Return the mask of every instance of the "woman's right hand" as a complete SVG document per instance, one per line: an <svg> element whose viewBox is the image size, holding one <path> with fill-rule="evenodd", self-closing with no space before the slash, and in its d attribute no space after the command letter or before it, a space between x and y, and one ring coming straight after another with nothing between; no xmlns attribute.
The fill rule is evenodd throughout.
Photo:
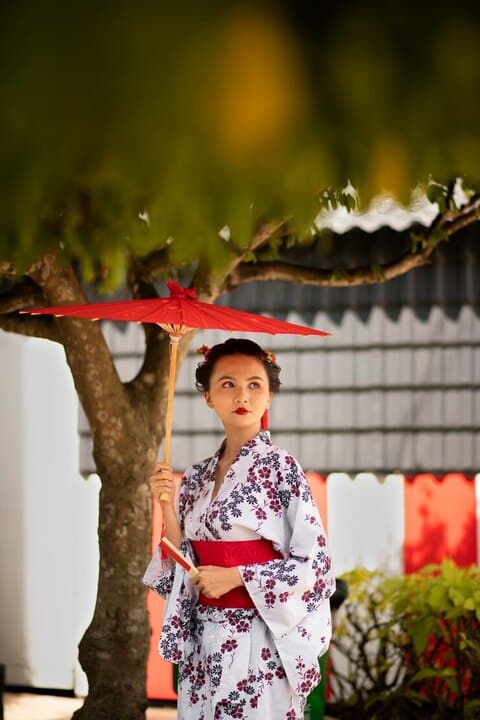
<svg viewBox="0 0 480 720"><path fill-rule="evenodd" d="M149 480L152 497L158 502L164 502L170 505L173 505L175 485L171 466L165 462L160 462L155 465Z"/></svg>

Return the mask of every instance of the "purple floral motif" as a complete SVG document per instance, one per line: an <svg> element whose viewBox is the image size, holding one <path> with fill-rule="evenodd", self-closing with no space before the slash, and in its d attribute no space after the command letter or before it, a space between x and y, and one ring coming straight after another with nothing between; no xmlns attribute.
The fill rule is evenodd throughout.
<svg viewBox="0 0 480 720"><path fill-rule="evenodd" d="M163 597L167 597L172 590L174 574L173 569L167 571L155 581L152 587L156 593Z"/></svg>
<svg viewBox="0 0 480 720"><path fill-rule="evenodd" d="M276 594L272 592L268 591L270 592L265 593L264 598L265 603L267 607L271 607L275 604L276 598Z"/></svg>
<svg viewBox="0 0 480 720"><path fill-rule="evenodd" d="M176 602L177 611L171 615L168 625L164 625L160 643L160 647L163 657L173 663L177 663L181 660L182 656L180 648L185 640L190 634L189 622L192 611L192 600L188 597L181 597Z"/></svg>
<svg viewBox="0 0 480 720"><path fill-rule="evenodd" d="M259 508L256 509L255 513L256 517L260 520L263 520L267 519L267 514L264 509L259 507Z"/></svg>
<svg viewBox="0 0 480 720"><path fill-rule="evenodd" d="M297 692L303 695L308 695L318 683L320 679L320 674L318 666L314 667L306 668L300 657L297 660L297 668L301 677L301 679L297 687Z"/></svg>
<svg viewBox="0 0 480 720"><path fill-rule="evenodd" d="M252 568L246 568L245 572L244 570L243 578L245 582L248 582L253 580L255 576L255 574Z"/></svg>
<svg viewBox="0 0 480 720"><path fill-rule="evenodd" d="M221 651L225 653L226 652L231 652L235 650L238 646L238 644L236 640L232 639L229 639L221 645Z"/></svg>
<svg viewBox="0 0 480 720"><path fill-rule="evenodd" d="M299 634L302 638L310 638L311 636L309 632L303 626L299 625L297 626L297 630Z"/></svg>
<svg viewBox="0 0 480 720"><path fill-rule="evenodd" d="M322 548L326 546L326 539L324 535L322 534L321 534L317 536L317 542L320 548L321 546Z"/></svg>

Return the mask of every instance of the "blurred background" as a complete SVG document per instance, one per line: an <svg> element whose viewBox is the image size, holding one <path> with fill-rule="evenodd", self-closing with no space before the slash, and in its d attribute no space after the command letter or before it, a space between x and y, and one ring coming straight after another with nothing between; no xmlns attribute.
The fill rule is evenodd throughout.
<svg viewBox="0 0 480 720"><path fill-rule="evenodd" d="M12 291L12 280L3 269L13 262L21 271L54 245L88 285L89 292L124 292L127 258L167 249L170 269L217 263L246 248L256 226L265 219L291 217L298 260L327 268L373 266L408 250L412 233L427 228L444 205L446 186L461 177L464 200L480 189L480 45L480 4L459 1L449 13L419 4L411 12L394 2L310 4L303 2L183 2L174 7L156 2L16 2L0 7L0 294ZM264 344L278 354L286 385L273 407L271 423L275 440L291 449L305 467L328 530L337 575L359 566L400 574L449 557L461 565L478 564L480 553L480 280L478 222L435 252L429 264L386 283L348 288L310 287L279 282L251 284L223 296L221 302L314 325L334 334L328 341L264 338ZM52 689L82 695L88 690L75 650L94 609L98 569L97 526L99 482L91 456L91 437L60 345L0 332L0 656L10 688ZM193 389L194 354L189 354L178 381L172 454L177 471L217 447L220 435ZM139 327L103 324L121 378L131 380L141 366L145 342ZM162 603L149 596L153 630L147 689L151 699L175 700L171 669L156 654ZM200 333L197 345L217 341L216 333Z"/></svg>

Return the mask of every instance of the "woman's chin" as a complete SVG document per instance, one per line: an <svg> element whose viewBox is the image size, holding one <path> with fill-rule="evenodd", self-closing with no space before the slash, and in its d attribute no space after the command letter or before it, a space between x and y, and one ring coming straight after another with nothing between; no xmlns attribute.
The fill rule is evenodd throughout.
<svg viewBox="0 0 480 720"><path fill-rule="evenodd" d="M226 418L223 423L225 428L229 427L237 429L243 429L252 428L254 431L257 426L260 430L261 421L260 419L252 415L252 413L244 414L239 414L233 413L231 417Z"/></svg>

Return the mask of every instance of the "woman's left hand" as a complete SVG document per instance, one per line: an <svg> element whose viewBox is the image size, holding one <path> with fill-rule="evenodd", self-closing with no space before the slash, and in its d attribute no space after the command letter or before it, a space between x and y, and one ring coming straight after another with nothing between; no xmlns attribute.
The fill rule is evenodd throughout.
<svg viewBox="0 0 480 720"><path fill-rule="evenodd" d="M198 566L198 575L193 578L193 582L202 594L209 598L218 598L234 588L242 586L243 582L239 571L237 567L230 567L228 568L216 566Z"/></svg>

